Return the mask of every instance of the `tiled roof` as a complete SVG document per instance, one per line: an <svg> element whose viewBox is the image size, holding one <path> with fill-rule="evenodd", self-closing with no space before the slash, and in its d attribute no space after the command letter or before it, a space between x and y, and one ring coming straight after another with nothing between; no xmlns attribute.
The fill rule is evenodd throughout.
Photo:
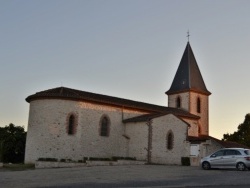
<svg viewBox="0 0 250 188"><path fill-rule="evenodd" d="M62 99L69 100L86 101L98 103L103 104L112 105L122 107L131 108L145 111L149 113L170 113L183 117L191 118L195 119L199 119L200 117L189 113L189 112L180 109L161 106L145 103L131 100L114 97L105 95L82 91L64 87L57 87L59 88L55 88L39 92L35 94L28 96L26 99L27 102L30 102L34 100L45 99Z"/></svg>
<svg viewBox="0 0 250 188"><path fill-rule="evenodd" d="M130 118L123 120L124 123L133 122L145 122L153 119L159 117L169 114L173 114L178 117L188 117L196 119L198 119L200 118L189 113L184 111L184 113L182 110L178 111L172 110L170 108L169 112L167 109L165 112L153 113L142 115ZM185 123L187 123L186 121Z"/></svg>
<svg viewBox="0 0 250 188"><path fill-rule="evenodd" d="M150 113L152 114L147 114L139 116L138 116L131 118L130 118L123 120L124 123L135 122L145 122L157 117L159 117L164 115L166 114L160 113Z"/></svg>
<svg viewBox="0 0 250 188"><path fill-rule="evenodd" d="M167 94L173 94L188 91L194 91L202 93L206 95L210 95L211 94L207 89L204 82L200 71L194 55L191 47L189 42L188 42L183 55L172 84L170 88L166 93Z"/></svg>
<svg viewBox="0 0 250 188"><path fill-rule="evenodd" d="M235 142L227 141L223 141L213 137L204 135L202 135L198 137L188 136L188 141L195 143L205 142L207 140L213 140L215 141L223 147L226 148L250 148L246 146Z"/></svg>

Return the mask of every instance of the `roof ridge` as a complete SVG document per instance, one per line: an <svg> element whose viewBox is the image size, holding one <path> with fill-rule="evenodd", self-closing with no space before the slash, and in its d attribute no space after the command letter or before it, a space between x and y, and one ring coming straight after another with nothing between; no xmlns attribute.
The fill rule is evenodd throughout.
<svg viewBox="0 0 250 188"><path fill-rule="evenodd" d="M164 113L169 112L173 112L180 115L180 116L194 118L198 120L199 116L194 115L186 111L174 108L152 104L144 102L127 99L100 94L89 92L74 89L63 87L56 87L58 88L53 88L48 90L42 91L32 95L28 96L26 99L27 102L30 102L34 100L43 99L63 99L70 100L83 101L87 101L104 104L119 106L141 110L152 113L153 112L157 112L157 113L161 112Z"/></svg>

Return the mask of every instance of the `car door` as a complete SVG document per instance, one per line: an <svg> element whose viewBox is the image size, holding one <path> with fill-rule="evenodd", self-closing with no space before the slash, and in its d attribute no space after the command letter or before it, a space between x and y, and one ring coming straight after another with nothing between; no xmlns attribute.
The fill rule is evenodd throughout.
<svg viewBox="0 0 250 188"><path fill-rule="evenodd" d="M220 150L216 152L210 156L210 163L211 167L218 167L223 166L223 162L224 150Z"/></svg>
<svg viewBox="0 0 250 188"><path fill-rule="evenodd" d="M224 153L224 158L223 156L224 160L224 165L222 165L226 167L224 168L231 167L235 167L237 158L236 156L237 152L236 150L225 150Z"/></svg>
<svg viewBox="0 0 250 188"><path fill-rule="evenodd" d="M234 165L236 161L235 154L235 150L225 150L224 155L223 159L224 157L224 165L226 168L229 167L236 166Z"/></svg>

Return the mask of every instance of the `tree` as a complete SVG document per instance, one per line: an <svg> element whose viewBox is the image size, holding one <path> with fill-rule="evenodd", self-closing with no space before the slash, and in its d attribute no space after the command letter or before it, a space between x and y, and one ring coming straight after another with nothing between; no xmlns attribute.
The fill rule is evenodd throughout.
<svg viewBox="0 0 250 188"><path fill-rule="evenodd" d="M0 161L7 163L7 162L16 163L20 163L24 162L25 147L26 139L26 133L23 127L21 126L15 126L14 124L10 123L9 126L1 127L0 128Z"/></svg>
<svg viewBox="0 0 250 188"><path fill-rule="evenodd" d="M228 134L228 133L223 135L223 141L231 141L239 143L247 146L250 147L250 113L246 114L244 122L238 126L238 130L236 131L232 134Z"/></svg>

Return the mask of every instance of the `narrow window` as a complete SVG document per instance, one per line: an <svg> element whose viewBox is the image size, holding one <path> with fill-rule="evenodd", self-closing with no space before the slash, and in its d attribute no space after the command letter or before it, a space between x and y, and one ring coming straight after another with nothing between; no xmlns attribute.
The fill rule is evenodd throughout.
<svg viewBox="0 0 250 188"><path fill-rule="evenodd" d="M105 116L101 118L101 122L99 123L101 123L100 128L100 136L104 136L108 137L109 135L110 123L108 117Z"/></svg>
<svg viewBox="0 0 250 188"><path fill-rule="evenodd" d="M201 132L201 126L199 124L198 129L198 133L200 136Z"/></svg>
<svg viewBox="0 0 250 188"><path fill-rule="evenodd" d="M74 115L70 115L68 125L68 133L69 135L73 135L74 133L74 128L75 120Z"/></svg>
<svg viewBox="0 0 250 188"><path fill-rule="evenodd" d="M176 107L179 108L181 107L181 98L179 97L177 97L176 102Z"/></svg>
<svg viewBox="0 0 250 188"><path fill-rule="evenodd" d="M197 99L197 113L200 113L201 111L201 102L199 96Z"/></svg>
<svg viewBox="0 0 250 188"><path fill-rule="evenodd" d="M167 140L167 148L168 150L172 150L173 148L173 143L174 137L172 131L169 131L167 135L166 142Z"/></svg>

